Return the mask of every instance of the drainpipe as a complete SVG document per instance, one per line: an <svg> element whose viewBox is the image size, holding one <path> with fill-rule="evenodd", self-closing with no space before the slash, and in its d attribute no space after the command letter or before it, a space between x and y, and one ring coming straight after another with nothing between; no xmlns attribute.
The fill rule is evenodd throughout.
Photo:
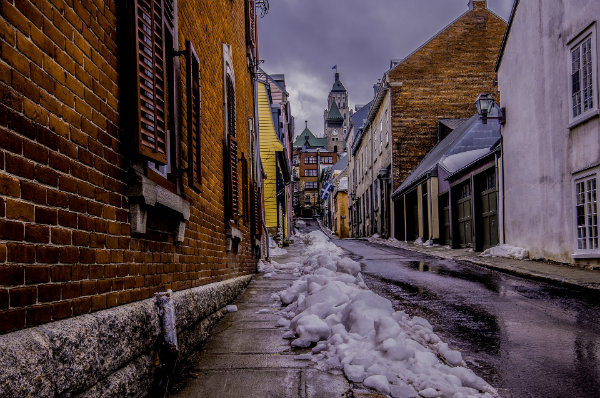
<svg viewBox="0 0 600 398"><path fill-rule="evenodd" d="M161 340L155 356L155 363L158 363L155 373L155 379L152 387L153 395L158 396L164 396L168 390L169 386L169 382L175 368L179 354L177 338L176 323L174 306L172 298L173 293L170 289L165 292L155 293L155 303L161 326Z"/></svg>

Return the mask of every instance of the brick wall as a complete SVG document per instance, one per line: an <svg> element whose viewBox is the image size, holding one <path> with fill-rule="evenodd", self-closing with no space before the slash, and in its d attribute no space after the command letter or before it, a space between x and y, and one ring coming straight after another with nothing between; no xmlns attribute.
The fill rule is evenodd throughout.
<svg viewBox="0 0 600 398"><path fill-rule="evenodd" d="M246 63L244 0L181 1L179 9L179 40L181 49L185 39L191 39L201 58L204 180L202 194L189 190L185 175L183 196L192 205L183 243L174 244L172 220L161 210L149 211L147 234L132 236L129 220L129 201L127 195L127 176L130 167L132 135L123 120L122 101L128 87L120 79L120 68L126 67L131 60L120 56L120 48L127 39L128 20L121 20L117 1L37 0L0 0L0 206L0 333L111 307L150 297L155 292L167 289L180 290L252 272L257 264L250 254L248 227L241 222L240 227L244 235L238 255L225 252L225 237L222 142L224 135L221 42L231 43L236 77L236 96L239 151L248 154L247 119L253 116L253 95L251 79ZM181 94L179 113L182 149L185 156L185 79L182 73L179 90ZM185 59L181 57L181 72L185 72Z"/></svg>
<svg viewBox="0 0 600 398"><path fill-rule="evenodd" d="M486 8L484 2L474 2L474 9L465 14L404 61L389 72L391 85L393 153L393 189L397 188L437 142L438 118L466 118L475 114L474 101L480 93L496 93L494 68L505 29L507 24ZM393 84L401 82L401 86ZM496 95L497 103L500 98Z"/></svg>

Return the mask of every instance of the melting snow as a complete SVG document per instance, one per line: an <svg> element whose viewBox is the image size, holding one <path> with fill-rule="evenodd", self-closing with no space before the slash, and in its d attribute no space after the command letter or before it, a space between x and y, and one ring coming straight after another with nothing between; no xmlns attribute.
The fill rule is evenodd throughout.
<svg viewBox="0 0 600 398"><path fill-rule="evenodd" d="M501 244L490 248L481 253L480 256L487 257L501 257L519 259L529 259L529 253L527 249L525 249L505 244Z"/></svg>
<svg viewBox="0 0 600 398"><path fill-rule="evenodd" d="M298 347L313 347L311 359L317 363L319 368L327 370L341 369L348 379L392 397L498 397L496 390L466 367L460 352L450 349L434 332L428 321L419 317L411 317L403 311L394 311L391 302L368 289L362 278L360 264L349 258L320 231L314 231L304 236L306 247L303 264L297 263L288 264L287 268L293 268L299 277L289 288L278 293L278 298L285 306L281 312L283 317L278 320L277 325L291 329L284 333L284 338L293 339L292 345ZM273 272L283 268L282 264L272 263Z"/></svg>

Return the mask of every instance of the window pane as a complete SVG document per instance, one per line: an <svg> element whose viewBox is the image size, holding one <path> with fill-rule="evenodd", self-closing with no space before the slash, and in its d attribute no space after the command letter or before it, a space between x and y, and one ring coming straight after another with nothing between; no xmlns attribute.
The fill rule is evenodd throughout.
<svg viewBox="0 0 600 398"><path fill-rule="evenodd" d="M591 36L583 43L582 48L582 68L583 90L583 112L593 108L593 95L592 72L592 55Z"/></svg>
<svg viewBox="0 0 600 398"><path fill-rule="evenodd" d="M598 249L598 235L597 212L597 205L596 184L596 180L597 179L593 178L587 181L587 197L586 195L587 203L587 219L589 242L589 249Z"/></svg>
<svg viewBox="0 0 600 398"><path fill-rule="evenodd" d="M580 70L581 66L580 53L580 47L578 47L572 51L572 56L571 83L572 85L571 90L572 98L573 118L581 114L581 83Z"/></svg>

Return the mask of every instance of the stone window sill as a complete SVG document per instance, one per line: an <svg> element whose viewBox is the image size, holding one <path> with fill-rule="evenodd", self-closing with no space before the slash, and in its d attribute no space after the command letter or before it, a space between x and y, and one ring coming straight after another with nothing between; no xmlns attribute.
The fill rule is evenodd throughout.
<svg viewBox="0 0 600 398"><path fill-rule="evenodd" d="M128 195L130 204L131 224L132 233L137 233L142 234L146 233L147 215L149 209L159 204L173 211L179 215L179 222L174 233L176 242L179 243L184 240L185 230L185 225L190 216L190 209L189 202L176 194L160 186L146 177L138 173L134 173L130 181L128 191Z"/></svg>
<svg viewBox="0 0 600 398"><path fill-rule="evenodd" d="M568 128L571 130L588 121L589 120L594 118L600 115L600 109L596 109L592 111L589 111L585 114L576 119L569 124Z"/></svg>
<svg viewBox="0 0 600 398"><path fill-rule="evenodd" d="M589 259L600 258L600 252L576 252L571 255L573 259Z"/></svg>

